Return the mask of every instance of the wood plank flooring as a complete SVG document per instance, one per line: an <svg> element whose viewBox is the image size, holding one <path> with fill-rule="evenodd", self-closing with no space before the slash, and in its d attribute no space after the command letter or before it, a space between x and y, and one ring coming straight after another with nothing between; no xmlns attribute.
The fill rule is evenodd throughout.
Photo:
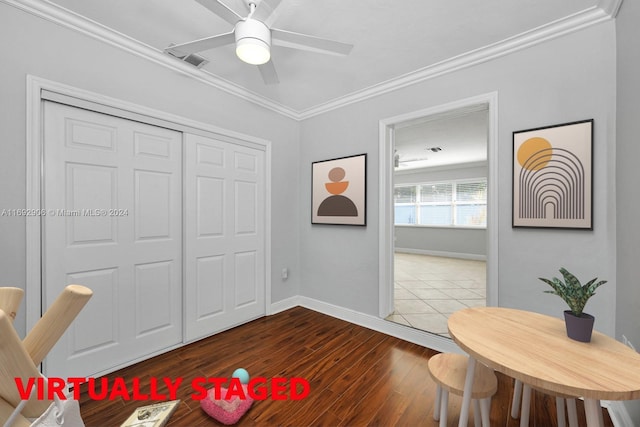
<svg viewBox="0 0 640 427"><path fill-rule="evenodd" d="M271 316L263 318L107 375L111 382L118 377L124 378L131 389L132 378L140 378L144 393L150 393L149 382L152 377L184 378L177 396L182 401L167 425L171 427L222 426L202 411L198 401L191 398L195 390L191 386L191 380L201 377L229 377L236 368L243 367L254 377L303 377L310 383L309 396L302 400L257 400L237 425L245 426L438 426L432 418L436 386L428 375L427 362L435 351L303 308L299 307ZM119 426L136 408L154 402L128 401L119 397L114 400L90 400L83 385L81 412L87 427ZM499 387L491 406L491 426L517 427L520 421L510 418L512 380L499 374ZM555 399L534 391L530 422L531 426L556 426ZM448 426L457 426L461 400L458 396L450 396ZM583 404L578 401L579 425L585 425ZM605 427L614 426L604 410ZM157 391L168 394L168 388L163 384Z"/></svg>

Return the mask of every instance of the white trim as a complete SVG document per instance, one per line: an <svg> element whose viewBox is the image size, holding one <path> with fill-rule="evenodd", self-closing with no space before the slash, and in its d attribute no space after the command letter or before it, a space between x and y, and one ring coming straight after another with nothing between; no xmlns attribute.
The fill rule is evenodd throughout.
<svg viewBox="0 0 640 427"><path fill-rule="evenodd" d="M396 247L395 250L396 253L404 253L426 255L442 257L461 259L471 260L486 261L486 255L463 253L441 251L437 251L420 249L406 248L402 248Z"/></svg>
<svg viewBox="0 0 640 427"><path fill-rule="evenodd" d="M181 131L190 130L230 142L242 144L243 140L254 148L259 147L265 151L265 211L265 313L269 312L271 305L271 196L271 175L272 143L268 140L227 130L172 114L106 96L27 74L26 163L27 178L26 193L26 208L37 210L41 209L42 151L42 92L47 91L78 99L79 101L139 115L163 122L167 127ZM41 316L42 267L41 262L41 226L39 216L27 217L26 232L26 295L25 306L27 330L30 330Z"/></svg>
<svg viewBox="0 0 640 427"><path fill-rule="evenodd" d="M281 312L294 307L299 306L315 311L370 329L431 349L442 352L464 353L451 339L399 324L370 315L330 304L322 301L302 296L296 296L274 303L272 310L273 313Z"/></svg>
<svg viewBox="0 0 640 427"><path fill-rule="evenodd" d="M43 109L40 97L40 85L35 82L33 76L27 76L26 95L26 208L39 210L41 206L42 152L42 139ZM38 216L26 216L26 255L25 290L26 294L25 303L26 331L31 330L42 314L41 271L41 222Z"/></svg>
<svg viewBox="0 0 640 427"><path fill-rule="evenodd" d="M486 226L467 226L469 225L461 226L435 225L411 224L394 224L394 227L401 228L426 229L440 229L463 230L486 230Z"/></svg>
<svg viewBox="0 0 640 427"><path fill-rule="evenodd" d="M624 0L599 0L597 6L603 10L607 14L611 16L611 18L616 18L622 4Z"/></svg>
<svg viewBox="0 0 640 427"><path fill-rule="evenodd" d="M445 60L364 89L299 112L298 117L302 120L339 108L393 91L427 80L495 59L600 23L613 17L600 7L591 7L584 10L501 41ZM613 2L621 2L621 0L600 0L604 3Z"/></svg>
<svg viewBox="0 0 640 427"><path fill-rule="evenodd" d="M379 195L379 258L378 262L379 268L379 318L385 318L394 311L394 302L393 287L389 285L394 281L394 272L393 251L389 249L395 246L395 229L392 225L394 221L394 209L392 197L394 184L393 179L394 170L393 166L394 148L395 143L394 138L393 123L382 120L379 123Z"/></svg>
<svg viewBox="0 0 640 427"><path fill-rule="evenodd" d="M498 169L499 161L498 116L499 118L498 105L498 93L494 92L488 95L489 110L488 121L488 133L487 137L488 145L488 159L489 163L488 176L488 197L487 204L488 208L487 227L491 232L487 234L487 261L491 259L491 262L487 262L487 296L486 303L490 306L499 306L499 254L498 250L499 244L499 238L498 234L499 226L499 219L498 219L499 207L498 187L499 177Z"/></svg>
<svg viewBox="0 0 640 427"><path fill-rule="evenodd" d="M419 345L425 347L442 352L464 353L451 339L424 331L405 326L370 315L330 304L325 302L306 297L300 296L300 306L340 319Z"/></svg>
<svg viewBox="0 0 640 427"><path fill-rule="evenodd" d="M392 287L393 279L393 212L392 208L393 172L393 129L395 125L424 117L469 107L479 104L488 104L488 125L489 129L487 138L488 144L487 150L488 168L488 196L487 205L488 209L487 228L487 306L498 306L498 189L498 92L493 92L381 120L379 124L379 178L380 182L379 193L379 314L382 319L393 311L393 291Z"/></svg>
<svg viewBox="0 0 640 427"><path fill-rule="evenodd" d="M449 352L465 354L452 340L439 336L388 321L369 315L340 307L307 297L295 296L273 303L271 313L276 314L299 306L356 324L418 345L442 352ZM612 422L615 427L635 427L623 401L601 401L601 406L607 409Z"/></svg>
<svg viewBox="0 0 640 427"><path fill-rule="evenodd" d="M271 303L272 285L272 280L271 276L272 272L272 256L271 235L272 213L272 205L271 201L272 197L272 169L271 171L272 153L271 144L269 140L265 156L265 219L265 241L264 245L265 261L265 314L269 316L272 305Z"/></svg>
<svg viewBox="0 0 640 427"><path fill-rule="evenodd" d="M300 297L297 295L272 303L270 311L272 315L282 312L287 310L301 305L300 301Z"/></svg>
<svg viewBox="0 0 640 427"><path fill-rule="evenodd" d="M406 175L419 174L427 172L444 171L454 170L459 169L463 169L480 168L487 167L488 164L486 160L484 161L477 161L465 163L460 163L449 165L445 165L425 167L418 168L404 169L398 169L394 171L395 175Z"/></svg>
<svg viewBox="0 0 640 427"><path fill-rule="evenodd" d="M44 91L47 97L52 98L50 93L59 95L63 102L68 99L70 105L92 109L91 103L96 111L111 113L115 110L121 111L119 115L129 119L128 114L142 116L142 121L147 117L155 121L162 121L162 126L177 130L197 133L204 132L208 135L235 143L250 142L264 149L271 145L270 141L260 138L225 129L220 127L200 122L180 116L111 97L31 75L27 75L27 85L33 85L31 96L36 97L38 105Z"/></svg>
<svg viewBox="0 0 640 427"><path fill-rule="evenodd" d="M153 62L184 75L191 77L201 82L290 118L298 120L299 113L283 105L202 69L196 68L151 46L134 39L128 36L46 0L0 0L2 2L15 7L36 16L96 39Z"/></svg>
<svg viewBox="0 0 640 427"><path fill-rule="evenodd" d="M295 120L302 120L433 78L488 61L614 18L619 10L622 0L599 0L598 5L592 7L493 44L457 56L375 85L329 101L304 110L295 110L219 77L204 70L193 67L157 49L52 3L46 0L0 0L2 2L37 16L99 40L193 78L203 83L221 90Z"/></svg>

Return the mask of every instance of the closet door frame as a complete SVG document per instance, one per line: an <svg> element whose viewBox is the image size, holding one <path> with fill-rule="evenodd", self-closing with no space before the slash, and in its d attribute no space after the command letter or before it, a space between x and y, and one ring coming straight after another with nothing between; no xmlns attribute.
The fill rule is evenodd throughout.
<svg viewBox="0 0 640 427"><path fill-rule="evenodd" d="M214 138L223 141L260 150L265 152L265 218L264 254L265 266L265 315L271 315L271 202L268 196L271 192L271 142L264 139L227 130L168 113L77 88L28 74L26 85L27 92L26 165L27 178L26 183L26 208L28 212L40 212L42 206L43 122L44 100L49 100L142 122L171 129L182 132ZM26 331L30 330L42 315L42 250L41 217L37 215L26 216L26 275L25 292Z"/></svg>

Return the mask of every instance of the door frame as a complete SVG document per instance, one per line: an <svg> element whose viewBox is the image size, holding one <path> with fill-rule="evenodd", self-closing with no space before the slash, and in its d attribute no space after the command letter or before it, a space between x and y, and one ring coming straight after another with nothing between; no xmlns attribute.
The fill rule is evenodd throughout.
<svg viewBox="0 0 640 427"><path fill-rule="evenodd" d="M271 314L271 200L271 141L199 122L180 116L139 105L31 75L27 75L26 88L26 160L26 212L42 212L43 166L43 101L47 99L71 105L175 130L214 138L231 143L255 148L265 152L265 234L265 315ZM37 214L26 216L26 270L25 297L26 331L30 330L41 316L43 311L42 302L42 244L41 217Z"/></svg>
<svg viewBox="0 0 640 427"><path fill-rule="evenodd" d="M498 270L498 143L498 92L492 92L380 120L379 125L379 245L379 316L384 319L394 311L394 229L393 188L394 166L394 128L398 124L430 116L439 115L454 110L458 110L484 104L488 105L488 125L487 148L488 171L487 254L487 284L486 305L491 306L498 306Z"/></svg>

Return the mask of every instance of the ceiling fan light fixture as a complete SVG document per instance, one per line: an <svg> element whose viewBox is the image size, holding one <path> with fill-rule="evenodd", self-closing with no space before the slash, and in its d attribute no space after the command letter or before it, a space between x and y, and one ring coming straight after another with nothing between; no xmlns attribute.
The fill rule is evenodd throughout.
<svg viewBox="0 0 640 427"><path fill-rule="evenodd" d="M270 50L268 45L261 40L253 38L244 38L236 42L236 56L246 63L254 65L262 65L270 60Z"/></svg>
<svg viewBox="0 0 640 427"><path fill-rule="evenodd" d="M270 56L271 34L269 29L263 22L248 18L248 19L238 22L235 29L236 47L236 54L238 58L247 63L254 65L260 65L270 61Z"/></svg>

